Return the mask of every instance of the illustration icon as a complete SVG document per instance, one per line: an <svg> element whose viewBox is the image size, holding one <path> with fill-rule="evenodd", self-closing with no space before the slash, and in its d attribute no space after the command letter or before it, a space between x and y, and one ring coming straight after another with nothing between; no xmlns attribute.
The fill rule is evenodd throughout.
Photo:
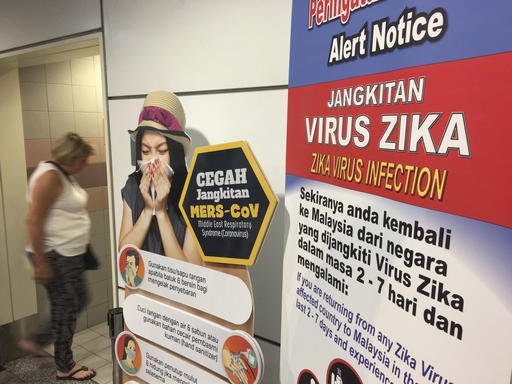
<svg viewBox="0 0 512 384"><path fill-rule="evenodd" d="M345 361L341 359L335 359L330 363L329 368L327 373L326 384L363 384L361 379L355 370Z"/></svg>
<svg viewBox="0 0 512 384"><path fill-rule="evenodd" d="M144 264L143 259L141 255L137 249L132 247L126 247L122 252L119 259L119 268L122 277L127 287L134 288L138 286L142 281L144 277Z"/></svg>
<svg viewBox="0 0 512 384"><path fill-rule="evenodd" d="M140 368L141 364L141 353L140 348L138 344L134 335L129 332L123 332L117 337L116 344L116 357L119 365L127 374L132 375L136 374Z"/></svg>
<svg viewBox="0 0 512 384"><path fill-rule="evenodd" d="M304 369L304 370L300 372L297 382L297 384L320 384L320 383L314 374L310 370Z"/></svg>
<svg viewBox="0 0 512 384"><path fill-rule="evenodd" d="M246 339L239 335L232 335L225 341L222 351L222 361L228 377L233 384L252 384L257 383L261 374L261 360L258 356L258 352L254 350L253 346Z"/></svg>

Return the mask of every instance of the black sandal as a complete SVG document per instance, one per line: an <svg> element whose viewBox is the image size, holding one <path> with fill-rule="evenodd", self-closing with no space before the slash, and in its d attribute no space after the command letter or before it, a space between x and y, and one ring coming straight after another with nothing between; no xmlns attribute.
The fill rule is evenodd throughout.
<svg viewBox="0 0 512 384"><path fill-rule="evenodd" d="M56 375L56 379L59 380L68 380L81 381L90 380L96 376L96 372L93 370L85 366L80 366L82 367L78 368L70 373L66 376L60 376ZM88 370L92 371L92 375L86 376L82 378L77 378L73 376L76 374L82 371L90 371Z"/></svg>

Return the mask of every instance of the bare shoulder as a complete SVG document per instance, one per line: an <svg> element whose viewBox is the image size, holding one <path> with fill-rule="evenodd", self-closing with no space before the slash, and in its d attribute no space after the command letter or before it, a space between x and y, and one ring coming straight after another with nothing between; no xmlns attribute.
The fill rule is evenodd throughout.
<svg viewBox="0 0 512 384"><path fill-rule="evenodd" d="M37 196L42 197L46 195L49 197L54 197L59 195L62 191L62 183L58 171L54 170L48 170L39 176L35 181L33 186L32 193L33 197Z"/></svg>

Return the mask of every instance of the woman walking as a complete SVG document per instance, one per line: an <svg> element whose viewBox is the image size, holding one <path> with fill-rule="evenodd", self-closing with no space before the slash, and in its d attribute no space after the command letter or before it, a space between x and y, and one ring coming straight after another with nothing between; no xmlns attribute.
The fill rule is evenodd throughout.
<svg viewBox="0 0 512 384"><path fill-rule="evenodd" d="M93 153L93 147L75 133L68 133L58 141L52 152L53 161L41 162L31 175L28 185L28 212L26 221L29 243L26 249L34 268L34 279L46 288L51 308L51 318L49 323L41 327L30 339L20 341L19 346L23 351L40 354L45 346L53 342L56 368L56 378L60 380L88 380L95 376L95 371L76 363L71 349L76 323L77 314L84 308L87 302L87 295L84 279L84 265L83 256L90 241L90 219L86 208L88 197L86 191L81 188L72 176L85 168L88 159Z"/></svg>

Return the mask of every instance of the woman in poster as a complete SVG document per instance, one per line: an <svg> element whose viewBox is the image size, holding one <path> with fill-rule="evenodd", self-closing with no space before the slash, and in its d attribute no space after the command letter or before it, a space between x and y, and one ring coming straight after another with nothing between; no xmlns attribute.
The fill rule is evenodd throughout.
<svg viewBox="0 0 512 384"><path fill-rule="evenodd" d="M156 91L148 94L139 117L138 127L129 133L135 145L137 168L129 177L121 192L123 199L123 211L120 229L118 250L127 244L132 244L143 250L214 269L238 277L252 290L249 273L245 266L239 266L204 262L179 210L178 204L187 175L185 156L191 142L190 138L185 132L185 114L181 103L175 94L165 91ZM221 320L214 320L228 327L241 329L253 334L253 318L251 314L250 319L240 327L236 327L232 324Z"/></svg>
<svg viewBox="0 0 512 384"><path fill-rule="evenodd" d="M132 244L144 250L186 261L194 262L199 256L178 207L178 202L187 173L185 162L185 149L190 145L190 139L184 131L185 117L181 104L175 95L169 92L151 92L145 100L137 129L129 132L134 143L137 165L136 171L129 175L127 182L121 192L123 199L123 212L119 240L119 248L126 244Z"/></svg>

